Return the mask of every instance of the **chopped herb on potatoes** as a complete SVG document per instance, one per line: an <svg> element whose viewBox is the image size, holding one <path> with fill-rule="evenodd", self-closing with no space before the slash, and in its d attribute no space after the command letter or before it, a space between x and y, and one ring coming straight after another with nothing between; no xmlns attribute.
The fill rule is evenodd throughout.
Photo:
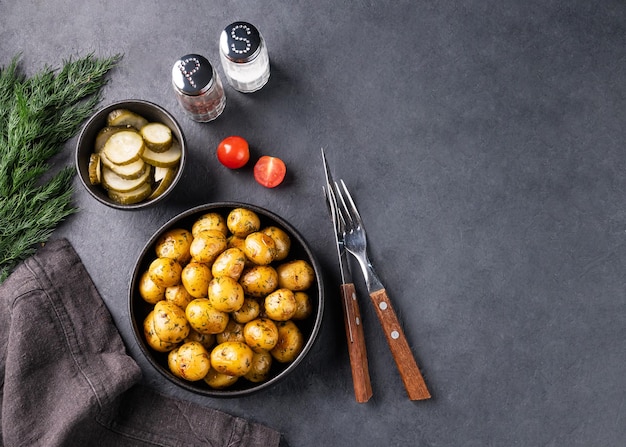
<svg viewBox="0 0 626 447"><path fill-rule="evenodd" d="M235 208L226 215L210 211L191 222L188 228L177 227L167 230L156 240L153 257L138 286L139 295L153 308L143 322L145 342L157 352L168 352L168 366L175 376L190 381L206 383L211 389L223 389L243 381L258 383L267 380L271 375L272 362L291 363L303 351L304 337L298 325L312 314L312 304L306 291L314 286L314 271L306 260L289 258L290 239L286 232L276 227L261 227L259 216L249 209ZM234 232L247 239L258 236L266 242L252 251L232 244ZM174 301L170 296L173 289L183 289L185 298ZM186 351L197 353L184 362ZM274 249L274 245L280 245L281 250ZM177 297L182 290L175 290ZM188 338L193 333L195 340Z"/></svg>

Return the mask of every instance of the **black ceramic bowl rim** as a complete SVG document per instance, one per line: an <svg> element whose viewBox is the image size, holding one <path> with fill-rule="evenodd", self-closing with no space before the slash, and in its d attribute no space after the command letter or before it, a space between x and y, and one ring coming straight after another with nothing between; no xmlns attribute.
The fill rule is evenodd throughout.
<svg viewBox="0 0 626 447"><path fill-rule="evenodd" d="M112 103L96 111L85 123L78 137L75 153L75 164L79 179L90 195L103 204L120 210L136 210L154 205L164 199L175 187L182 176L185 167L187 150L185 137L181 127L175 118L164 108L149 101L138 99L129 99ZM169 126L181 144L182 154L176 175L168 189L154 199L142 201L138 203L125 205L117 203L110 199L102 186L98 185L91 185L89 180L88 167L91 150L85 151L85 145L92 147L99 130L106 126L106 119L109 112L119 108L126 108L143 116L150 121L156 121L161 122Z"/></svg>
<svg viewBox="0 0 626 447"><path fill-rule="evenodd" d="M237 397L251 394L270 387L282 380L300 364L316 341L321 325L324 307L324 289L321 268L314 254L303 237L290 223L267 209L247 203L235 202L216 202L195 207L177 215L160 227L144 246L135 265L129 284L129 314L136 342L145 357L155 369L173 383L191 392L212 397ZM272 368L276 368L279 372L266 381L259 383L254 383L241 379L232 387L223 390L211 389L203 381L191 382L183 380L173 375L167 366L167 353L158 353L148 346L143 335L143 322L152 306L144 301L139 294L138 289L139 279L151 261L156 258L155 247L157 240L166 230L178 227L191 228L190 224L203 214L209 212L220 212L226 217L226 212L239 207L247 208L257 213L261 220L261 228L270 224L278 225L290 235L292 243L289 259L306 257L314 269L316 280L314 286L308 290L314 309L310 318L297 322L305 338L303 349L293 362L284 365L274 361Z"/></svg>

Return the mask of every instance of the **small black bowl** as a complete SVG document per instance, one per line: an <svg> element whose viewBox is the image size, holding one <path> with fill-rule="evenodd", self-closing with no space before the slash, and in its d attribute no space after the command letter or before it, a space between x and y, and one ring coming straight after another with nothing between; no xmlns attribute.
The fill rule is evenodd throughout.
<svg viewBox="0 0 626 447"><path fill-rule="evenodd" d="M220 202L198 206L186 211L173 218L156 231L144 247L136 262L129 286L129 313L135 338L142 352L153 367L173 383L189 391L202 395L214 397L237 397L251 394L270 387L285 378L302 362L316 340L321 325L324 305L322 272L319 263L305 240L292 225L277 215L263 208L249 204L234 202ZM191 230L192 225L199 217L208 212L217 212L226 217L231 210L240 207L247 208L257 213L261 221L261 228L271 225L280 227L291 237L291 248L288 258L282 262L286 262L292 259L304 259L313 267L315 274L315 281L312 287L307 290L313 306L313 313L305 320L296 322L304 337L304 346L299 355L290 363L284 364L274 361L269 378L262 383L254 383L241 378L231 387L226 389L211 389L203 380L191 382L180 379L170 372L167 361L167 353L159 353L149 347L144 337L143 322L154 306L144 301L139 292L139 282L142 274L156 257L155 248L157 241L164 232L174 228L184 228Z"/></svg>
<svg viewBox="0 0 626 447"><path fill-rule="evenodd" d="M187 152L186 140L181 127L176 120L167 110L156 104L143 100L134 99L115 102L101 109L88 119L78 137L75 155L75 163L79 178L84 187L95 199L104 204L111 207L124 210L136 210L151 206L163 200L174 188L183 174ZM175 177L167 189L157 197L137 203L124 205L116 202L111 199L102 185L92 185L89 179L89 164L90 156L93 152L95 140L99 131L107 125L107 115L115 109L127 109L142 116L151 122L160 122L171 128L173 136L180 142L182 154Z"/></svg>

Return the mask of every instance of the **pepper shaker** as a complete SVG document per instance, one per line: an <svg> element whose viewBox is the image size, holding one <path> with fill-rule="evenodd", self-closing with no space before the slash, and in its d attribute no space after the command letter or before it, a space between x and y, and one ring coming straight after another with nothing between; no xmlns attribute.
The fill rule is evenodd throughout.
<svg viewBox="0 0 626 447"><path fill-rule="evenodd" d="M172 83L178 102L191 119L200 122L208 122L218 117L224 109L226 101L225 93L220 77L206 58L197 54L188 54L176 61L172 69Z"/></svg>
<svg viewBox="0 0 626 447"><path fill-rule="evenodd" d="M244 93L254 92L262 88L268 81L270 74L270 68L268 52L264 39L256 27L248 22L238 21L227 26L222 32L220 38L220 58L226 79L233 88Z"/></svg>

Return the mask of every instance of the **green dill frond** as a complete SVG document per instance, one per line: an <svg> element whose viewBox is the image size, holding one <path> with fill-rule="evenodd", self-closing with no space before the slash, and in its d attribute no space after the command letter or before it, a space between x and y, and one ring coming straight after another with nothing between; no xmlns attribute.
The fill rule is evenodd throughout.
<svg viewBox="0 0 626 447"><path fill-rule="evenodd" d="M44 183L41 178L51 169L47 161L62 150L65 142L77 133L81 125L93 112L99 102L102 88L107 83L106 74L121 60L121 55L100 59L91 54L75 60L66 60L58 71L48 67L28 79L19 72L18 56L5 68L0 69L0 220L3 224L0 228L0 284L18 263L34 253L38 244L44 243L61 221L77 210L71 206L72 180L75 173L73 168L65 168Z"/></svg>
<svg viewBox="0 0 626 447"><path fill-rule="evenodd" d="M13 104L13 90L15 85L20 82L23 78L17 71L19 56L15 56L9 66L8 66L0 71L0 129L4 129L11 109Z"/></svg>

